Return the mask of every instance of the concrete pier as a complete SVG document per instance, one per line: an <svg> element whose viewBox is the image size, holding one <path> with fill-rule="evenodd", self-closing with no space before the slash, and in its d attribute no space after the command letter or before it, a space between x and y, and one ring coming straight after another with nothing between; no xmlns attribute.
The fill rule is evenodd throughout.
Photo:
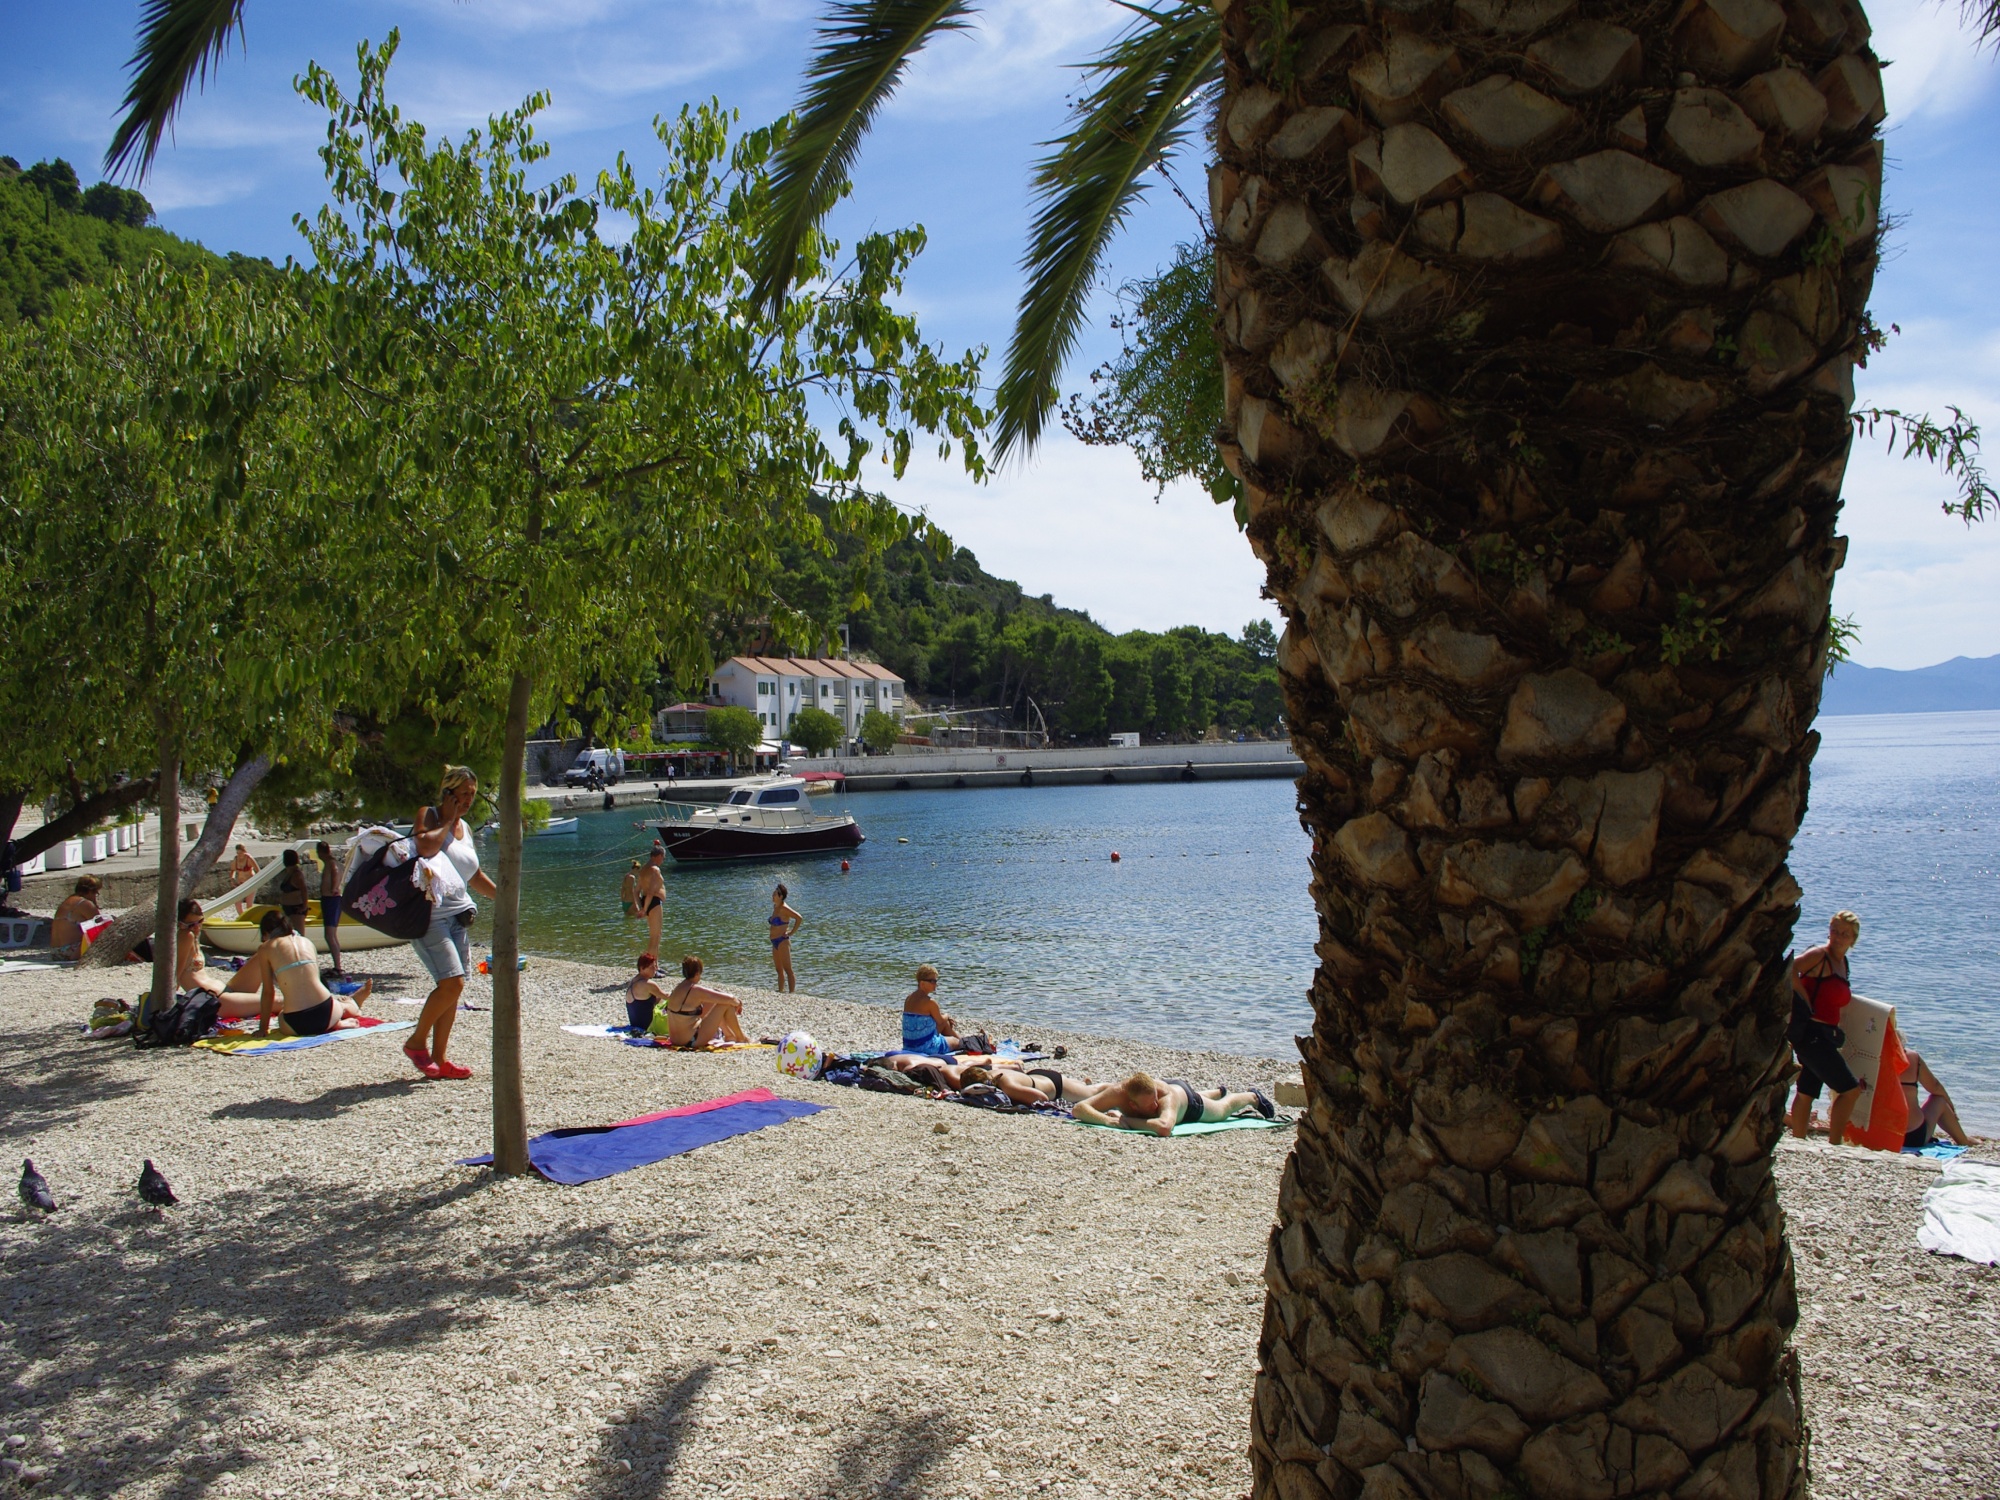
<svg viewBox="0 0 2000 1500"><path fill-rule="evenodd" d="M792 771L840 772L847 792L1100 784L1216 781L1243 779L1295 779L1304 768L1287 741L1145 746L1130 748L913 750L892 755L793 760ZM722 802L750 777L667 781L629 780L602 792L531 787L528 794L549 803L552 811L583 811L665 802Z"/></svg>

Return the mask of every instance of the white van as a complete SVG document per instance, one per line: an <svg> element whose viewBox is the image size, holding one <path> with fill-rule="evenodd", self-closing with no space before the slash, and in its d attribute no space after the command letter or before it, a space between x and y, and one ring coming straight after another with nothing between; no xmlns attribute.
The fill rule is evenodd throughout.
<svg viewBox="0 0 2000 1500"><path fill-rule="evenodd" d="M618 783L626 771L623 750L596 748L582 750L572 765L564 772L563 781L565 785L576 787L589 786L594 779L600 784L608 786Z"/></svg>

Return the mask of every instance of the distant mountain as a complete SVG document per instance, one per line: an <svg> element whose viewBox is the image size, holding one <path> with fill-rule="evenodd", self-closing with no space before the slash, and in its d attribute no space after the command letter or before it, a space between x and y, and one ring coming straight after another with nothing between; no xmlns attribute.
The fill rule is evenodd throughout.
<svg viewBox="0 0 2000 1500"><path fill-rule="evenodd" d="M1924 668L1904 671L1864 667L1849 662L1836 668L1825 685L1820 712L1824 716L1941 712L2000 709L2000 655L1977 659L1960 657Z"/></svg>

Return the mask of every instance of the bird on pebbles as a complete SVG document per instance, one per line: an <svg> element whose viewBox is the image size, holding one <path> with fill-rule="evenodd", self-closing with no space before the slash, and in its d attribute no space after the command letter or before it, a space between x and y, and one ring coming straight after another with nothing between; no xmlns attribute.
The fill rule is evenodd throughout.
<svg viewBox="0 0 2000 1500"><path fill-rule="evenodd" d="M137 1185L137 1193L148 1204L157 1208L172 1206L178 1202L166 1178L159 1172L149 1158L144 1163Z"/></svg>
<svg viewBox="0 0 2000 1500"><path fill-rule="evenodd" d="M31 1159L24 1159L18 1190L21 1201L27 1207L45 1214L56 1211L57 1206L46 1180L35 1167Z"/></svg>

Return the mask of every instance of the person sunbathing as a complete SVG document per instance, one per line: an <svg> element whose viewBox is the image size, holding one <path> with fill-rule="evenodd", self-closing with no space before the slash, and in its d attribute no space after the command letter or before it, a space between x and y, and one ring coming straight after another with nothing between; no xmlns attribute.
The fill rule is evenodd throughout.
<svg viewBox="0 0 2000 1500"><path fill-rule="evenodd" d="M936 967L926 962L916 970L916 988L904 1001L901 1044L895 1055L913 1054L920 1057L949 1059L958 1054L985 1054L991 1051L991 1044L984 1036L962 1037L958 1035L956 1019L942 1011L935 998L939 977Z"/></svg>
<svg viewBox="0 0 2000 1500"><path fill-rule="evenodd" d="M182 902L178 912L176 983L180 991L190 993L199 991L218 996L223 995L237 975L206 965L199 941L204 915L200 901L190 897Z"/></svg>
<svg viewBox="0 0 2000 1500"><path fill-rule="evenodd" d="M915 1054L893 1054L885 1060L889 1066L940 1090L958 1092L971 1085L990 1084L1015 1103L1031 1106L1046 1103L1070 1104L1095 1096L1103 1087L1085 1079L1067 1077L1052 1068L1028 1067L1013 1059L968 1056L956 1064Z"/></svg>
<svg viewBox="0 0 2000 1500"><path fill-rule="evenodd" d="M270 911L260 922L260 951L267 963L259 994L259 1036L268 1034L275 1001L282 997L282 1022L295 1036L306 1037L356 1027L372 989L372 980L365 982L351 998L331 993L319 979L317 954L310 940L290 931L285 915Z"/></svg>
<svg viewBox="0 0 2000 1500"><path fill-rule="evenodd" d="M95 876L85 875L76 880L73 894L60 903L53 914L50 940L58 958L78 959L81 955L83 925L101 915L97 898L102 884Z"/></svg>
<svg viewBox="0 0 2000 1500"><path fill-rule="evenodd" d="M1074 1117L1092 1124L1147 1131L1169 1137L1178 1124L1215 1123L1252 1112L1270 1120L1276 1113L1270 1101L1258 1091L1228 1091L1219 1087L1200 1091L1185 1080L1155 1080L1143 1072L1136 1072L1125 1080L1071 1106Z"/></svg>
<svg viewBox="0 0 2000 1500"><path fill-rule="evenodd" d="M1906 1132L1903 1149L1914 1150L1930 1145L1940 1129L1956 1144L1969 1147L1974 1143L1960 1123L1949 1095L1931 1072L1920 1053L1911 1052L1901 1079L1908 1111L1909 1128ZM1929 1094L1919 1105L1920 1086Z"/></svg>
<svg viewBox="0 0 2000 1500"><path fill-rule="evenodd" d="M701 958L689 954L682 959L683 980L664 996L665 1006L656 1009L651 1025L653 1035L668 1037L672 1046L708 1047L717 1041L744 1042L748 1040L740 1025L741 1003L732 995L701 983L704 964Z"/></svg>
<svg viewBox="0 0 2000 1500"><path fill-rule="evenodd" d="M633 1032L651 1031L660 1003L668 1001L669 993L657 985L657 955L647 952L638 956L636 976L626 986L625 997L628 1024Z"/></svg>

